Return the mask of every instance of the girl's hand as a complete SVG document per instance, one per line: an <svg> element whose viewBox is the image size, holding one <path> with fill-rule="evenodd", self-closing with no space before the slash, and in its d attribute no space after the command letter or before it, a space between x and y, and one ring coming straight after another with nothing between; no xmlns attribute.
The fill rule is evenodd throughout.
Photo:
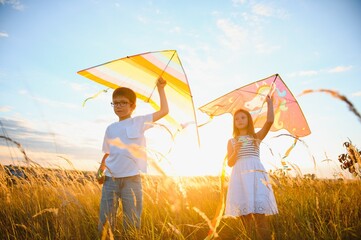
<svg viewBox="0 0 361 240"><path fill-rule="evenodd" d="M228 161L227 163L229 167L233 167L235 164L237 160L238 154L240 150L240 149L243 144L242 142L236 140L234 143L232 138L228 141L227 150L227 155Z"/></svg>
<svg viewBox="0 0 361 240"><path fill-rule="evenodd" d="M241 141L236 141L234 145L234 150L237 155L238 153L239 152L241 147L243 146L243 142Z"/></svg>
<svg viewBox="0 0 361 240"><path fill-rule="evenodd" d="M274 97L272 96L274 95L270 96L268 94L266 98L267 104L273 104Z"/></svg>

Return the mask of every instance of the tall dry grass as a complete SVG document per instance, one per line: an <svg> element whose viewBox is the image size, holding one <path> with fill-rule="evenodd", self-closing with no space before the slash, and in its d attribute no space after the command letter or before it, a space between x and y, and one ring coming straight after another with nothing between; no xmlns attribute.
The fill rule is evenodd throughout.
<svg viewBox="0 0 361 240"><path fill-rule="evenodd" d="M36 168L29 174L27 180L21 180L11 181L2 167L0 173L0 239L98 239L97 226L101 187L91 178L85 178L81 172L55 171ZM269 217L274 239L360 239L361 235L361 180L351 181L315 180L283 177L274 179L273 186L280 214ZM191 239L197 240L206 238L210 228L208 223L214 216L221 196L220 183L219 177L197 177L181 178L144 176L143 180L144 202L144 208L142 218L142 227L139 232L134 232L124 239L170 239L174 240ZM245 232L241 223L236 219L223 219L217 229L220 239L254 239Z"/></svg>

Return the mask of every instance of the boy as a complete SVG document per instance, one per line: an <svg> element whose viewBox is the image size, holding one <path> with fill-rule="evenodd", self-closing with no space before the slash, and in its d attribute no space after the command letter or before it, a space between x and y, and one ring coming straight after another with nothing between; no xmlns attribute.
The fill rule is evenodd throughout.
<svg viewBox="0 0 361 240"><path fill-rule="evenodd" d="M164 89L166 82L161 76L157 83L157 87L160 99L160 109L154 113L135 117L130 117L136 106L136 96L133 90L123 87L115 89L112 96L112 104L115 113L118 117L119 121L111 124L107 127L104 138L103 147L104 154L98 173L105 175L100 206L100 212L98 228L101 234L105 224L108 220L113 234L116 226L116 217L120 199L122 203L123 211L123 228L140 228L142 207L142 184L139 170L146 172L146 161L144 132L150 125L146 123L155 122L169 113L168 104Z"/></svg>

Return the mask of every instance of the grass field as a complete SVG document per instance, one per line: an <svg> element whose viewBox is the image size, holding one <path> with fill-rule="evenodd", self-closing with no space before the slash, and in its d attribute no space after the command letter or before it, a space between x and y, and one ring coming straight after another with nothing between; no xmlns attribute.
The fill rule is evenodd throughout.
<svg viewBox="0 0 361 240"><path fill-rule="evenodd" d="M1 167L0 182L0 239L98 239L97 226L99 205L101 193L101 186L91 177L85 178L82 172L56 171L44 170L40 168L33 170L32 174L28 174L28 179L12 181ZM273 188L275 193L279 211L279 215L269 216L274 239L361 239L361 180L325 180L293 178L282 177L278 178L273 177ZM143 176L144 205L141 230L132 234L128 239L205 239L210 229L209 223L214 217L221 197L220 178L216 177L186 177L180 178L149 176ZM242 224L237 219L223 218L216 230L220 239L254 239L245 232Z"/></svg>

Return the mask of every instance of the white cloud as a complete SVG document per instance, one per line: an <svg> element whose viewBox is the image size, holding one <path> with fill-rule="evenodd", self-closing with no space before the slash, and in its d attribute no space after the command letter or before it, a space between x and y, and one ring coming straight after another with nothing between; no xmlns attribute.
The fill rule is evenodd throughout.
<svg viewBox="0 0 361 240"><path fill-rule="evenodd" d="M245 41L247 36L247 31L239 26L226 19L219 19L217 22L217 26L224 34L221 38L221 43L230 49L235 50L239 50L242 45Z"/></svg>
<svg viewBox="0 0 361 240"><path fill-rule="evenodd" d="M5 37L9 37L9 35L5 32L0 32L0 38Z"/></svg>
<svg viewBox="0 0 361 240"><path fill-rule="evenodd" d="M181 28L177 26L175 27L171 29L170 28L170 33L174 33L178 34L182 32Z"/></svg>
<svg viewBox="0 0 361 240"><path fill-rule="evenodd" d="M0 112L7 112L11 111L12 108L9 106L0 106Z"/></svg>
<svg viewBox="0 0 361 240"><path fill-rule="evenodd" d="M286 75L289 77L302 77L313 76L318 75L320 71L312 70L300 70L302 71L294 72Z"/></svg>
<svg viewBox="0 0 361 240"><path fill-rule="evenodd" d="M252 12L253 14L265 17L273 17L281 19L287 19L289 15L286 10L274 8L268 5L264 4L255 4L252 8Z"/></svg>
<svg viewBox="0 0 361 240"><path fill-rule="evenodd" d="M260 16L246 12L243 12L241 15L243 20L254 26L258 26L259 25L261 21L260 20Z"/></svg>
<svg viewBox="0 0 361 240"><path fill-rule="evenodd" d="M27 90L20 90L19 93L23 95L27 95L34 100L38 102L46 105L52 107L59 107L71 109L75 109L79 107L80 106L74 105L76 104L71 104L63 102L51 100L52 99L43 98L31 95Z"/></svg>
<svg viewBox="0 0 361 240"><path fill-rule="evenodd" d="M24 6L20 1L16 0L0 0L0 4L4 5L7 4L12 6L12 8L16 9L14 10L18 10L20 11L24 10L25 7Z"/></svg>
<svg viewBox="0 0 361 240"><path fill-rule="evenodd" d="M313 70L306 70L308 71L303 70L305 71L301 71L297 74L300 76L314 76L318 74L320 72Z"/></svg>
<svg viewBox="0 0 361 240"><path fill-rule="evenodd" d="M147 24L149 23L149 21L146 17L138 15L137 18L137 19L140 23Z"/></svg>
<svg viewBox="0 0 361 240"><path fill-rule="evenodd" d="M246 3L247 0L232 0L233 4L237 5L241 5Z"/></svg>
<svg viewBox="0 0 361 240"><path fill-rule="evenodd" d="M66 102L55 101L45 98L37 97L33 96L32 98L36 101L40 103L42 103L51 107L59 107L63 108L74 109L78 108L78 106L74 104L64 103Z"/></svg>
<svg viewBox="0 0 361 240"><path fill-rule="evenodd" d="M72 89L76 91L80 91L84 90L84 84L72 83L70 83L70 85L71 89Z"/></svg>
<svg viewBox="0 0 361 240"><path fill-rule="evenodd" d="M25 89L21 89L17 92L21 95L25 95L28 94L28 91Z"/></svg>
<svg viewBox="0 0 361 240"><path fill-rule="evenodd" d="M337 73L344 72L348 71L352 69L352 66L338 66L330 69L312 70L301 70L301 71L289 74L289 76L302 76L300 77L307 76L315 76L322 73L322 74L329 73Z"/></svg>
<svg viewBox="0 0 361 240"><path fill-rule="evenodd" d="M270 7L263 4L257 4L252 7L252 11L254 14L268 17L273 15L273 9Z"/></svg>
<svg viewBox="0 0 361 240"><path fill-rule="evenodd" d="M16 119L1 119L2 126L8 137L20 144L30 158L38 163L58 161L58 160L65 161L58 157L61 155L71 160L88 159L88 161L95 160L99 160L101 156L101 152L100 148L102 139L98 137L103 135L106 124L92 121L83 121L75 126L68 123L56 122L51 122L51 125L43 122L31 121L17 117ZM9 147L16 149L16 145L10 144L10 146L6 140L0 139L0 162L3 158L10 159L14 158L20 160L24 160L24 157L20 151L12 151L13 155L9 156ZM86 130L92 129L91 133ZM61 161L61 165L65 163Z"/></svg>
<svg viewBox="0 0 361 240"><path fill-rule="evenodd" d="M361 91L353 93L352 92L352 96L361 97Z"/></svg>
<svg viewBox="0 0 361 240"><path fill-rule="evenodd" d="M338 66L331 69L327 71L330 73L335 73L344 72L348 71L352 69L352 66Z"/></svg>
<svg viewBox="0 0 361 240"><path fill-rule="evenodd" d="M262 53L262 54L266 53L267 54L272 53L277 50L281 48L279 45L276 45L272 46L262 43L258 43L260 44L256 44L256 46L255 46L258 53Z"/></svg>
<svg viewBox="0 0 361 240"><path fill-rule="evenodd" d="M241 13L242 20L239 21L245 25L240 26L238 22L234 22L228 19L219 19L217 22L217 26L224 34L219 38L222 45L232 50L238 50L245 47L247 44L247 47L255 48L257 53L266 54L272 53L282 48L280 45L269 44L267 37L267 40L262 37L264 26L264 17L273 17L283 19L289 17L285 10L274 8L271 6L264 4L256 4L254 5L250 4L252 9L250 13L245 11ZM239 2L233 1L233 3L241 3ZM242 1L241 4L246 3Z"/></svg>
<svg viewBox="0 0 361 240"><path fill-rule="evenodd" d="M89 171L96 170L99 165L96 161L89 160L85 155L85 157L65 154L62 154L46 151L46 149L37 151L37 150L24 149L26 155L32 163L38 164L43 167L59 168L64 169L76 169ZM9 165L11 164L19 166L28 166L24 156L19 149L17 149L16 145L2 146L0 144L0 162L5 165ZM9 150L12 153L9 156Z"/></svg>

